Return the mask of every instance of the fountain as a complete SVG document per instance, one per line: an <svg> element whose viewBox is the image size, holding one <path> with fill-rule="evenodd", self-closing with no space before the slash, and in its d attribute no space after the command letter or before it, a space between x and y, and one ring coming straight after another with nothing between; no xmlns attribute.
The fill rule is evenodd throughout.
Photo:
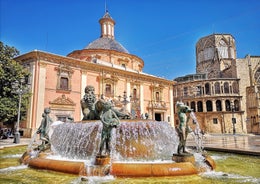
<svg viewBox="0 0 260 184"><path fill-rule="evenodd" d="M168 176L191 175L210 170L215 169L215 162L211 157L203 153L201 149L197 149L200 153L187 152L185 147L187 135L190 130L187 124L186 112L182 113L185 123L185 127L179 127L176 131L169 123L150 120L137 120L129 119L127 113L117 110L111 106L111 102L104 99L96 101L94 97L94 88L88 85L85 90L86 94L81 101L82 110L84 115L83 120L79 122L68 123L58 122L52 122L48 116L49 110L45 109L45 113L40 127L33 137L32 142L21 158L21 162L33 168L51 170L81 175L82 176L100 176L111 175L119 177L151 177ZM37 134L41 135L42 144L37 143ZM196 116L191 112L193 118Z"/></svg>

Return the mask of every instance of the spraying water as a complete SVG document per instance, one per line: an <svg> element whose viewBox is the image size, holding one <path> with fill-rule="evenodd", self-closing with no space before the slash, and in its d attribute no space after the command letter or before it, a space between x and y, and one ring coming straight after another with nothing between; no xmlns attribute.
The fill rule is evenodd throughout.
<svg viewBox="0 0 260 184"><path fill-rule="evenodd" d="M203 135L198 122L194 112L192 112L191 111L190 116L193 120L195 122L196 126L192 134L194 138L196 146L197 152L202 152L203 150Z"/></svg>
<svg viewBox="0 0 260 184"><path fill-rule="evenodd" d="M168 122L148 121L142 120L135 122L122 121L118 127L112 131L111 150L110 157L115 161L131 161L135 160L142 161L170 159L172 154L177 150L178 141L177 134ZM82 123L83 122L75 123L65 123L56 126L51 137L52 146L52 150L55 154L74 159L92 159L98 153L101 136L102 124L99 120L94 122Z"/></svg>

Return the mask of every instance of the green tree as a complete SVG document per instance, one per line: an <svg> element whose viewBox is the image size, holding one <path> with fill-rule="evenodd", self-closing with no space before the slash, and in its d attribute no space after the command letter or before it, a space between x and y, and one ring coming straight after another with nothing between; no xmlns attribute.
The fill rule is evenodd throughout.
<svg viewBox="0 0 260 184"><path fill-rule="evenodd" d="M23 90L27 87L26 82L29 76L29 72L24 67L14 60L14 57L18 56L19 52L16 48L8 46L3 44L5 43L0 42L0 121L5 123L12 124L17 121L18 111L19 100L19 96L17 92L17 88L15 88L15 83ZM28 106L29 102L30 93L28 91L22 95L22 97L20 114L22 119L24 119L26 115L26 110ZM20 80L24 78L26 80Z"/></svg>

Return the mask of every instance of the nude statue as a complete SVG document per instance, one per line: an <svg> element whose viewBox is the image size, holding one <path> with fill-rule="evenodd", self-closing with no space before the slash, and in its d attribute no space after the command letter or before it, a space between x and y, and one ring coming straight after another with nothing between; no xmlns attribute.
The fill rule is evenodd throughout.
<svg viewBox="0 0 260 184"><path fill-rule="evenodd" d="M106 154L108 154L110 153L110 149L111 133L112 129L117 127L119 124L119 119L116 114L111 108L111 103L108 101L103 104L103 110L100 116L100 119L103 125L103 127L101 137L101 142L99 151L99 155L101 155L105 143L106 146Z"/></svg>
<svg viewBox="0 0 260 184"><path fill-rule="evenodd" d="M45 108L44 111L43 115L42 113L42 118L43 118L41 122L41 124L36 133L39 134L40 134L40 140L42 140L42 144L37 148L41 151L42 151L49 148L50 146L49 140L49 136L48 134L50 129L50 125L53 121L52 120L49 116L50 112L51 112L49 108Z"/></svg>
<svg viewBox="0 0 260 184"><path fill-rule="evenodd" d="M177 102L177 111L178 117L180 122L178 127L176 128L179 138L179 143L177 151L178 154L184 153L188 153L185 148L186 146L186 141L188 133L192 132L191 131L190 127L188 125L188 121L189 123L190 116L187 117L187 113L193 112L192 111L192 109L185 105L181 102Z"/></svg>

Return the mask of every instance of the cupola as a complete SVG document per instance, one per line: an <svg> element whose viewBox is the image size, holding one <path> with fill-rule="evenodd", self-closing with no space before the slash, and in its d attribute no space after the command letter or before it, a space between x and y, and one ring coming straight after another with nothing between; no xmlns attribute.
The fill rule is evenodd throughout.
<svg viewBox="0 0 260 184"><path fill-rule="evenodd" d="M109 38L114 39L114 28L115 22L112 18L108 12L109 11L106 11L104 16L99 20L99 22L101 26L101 36L99 37L104 38Z"/></svg>

